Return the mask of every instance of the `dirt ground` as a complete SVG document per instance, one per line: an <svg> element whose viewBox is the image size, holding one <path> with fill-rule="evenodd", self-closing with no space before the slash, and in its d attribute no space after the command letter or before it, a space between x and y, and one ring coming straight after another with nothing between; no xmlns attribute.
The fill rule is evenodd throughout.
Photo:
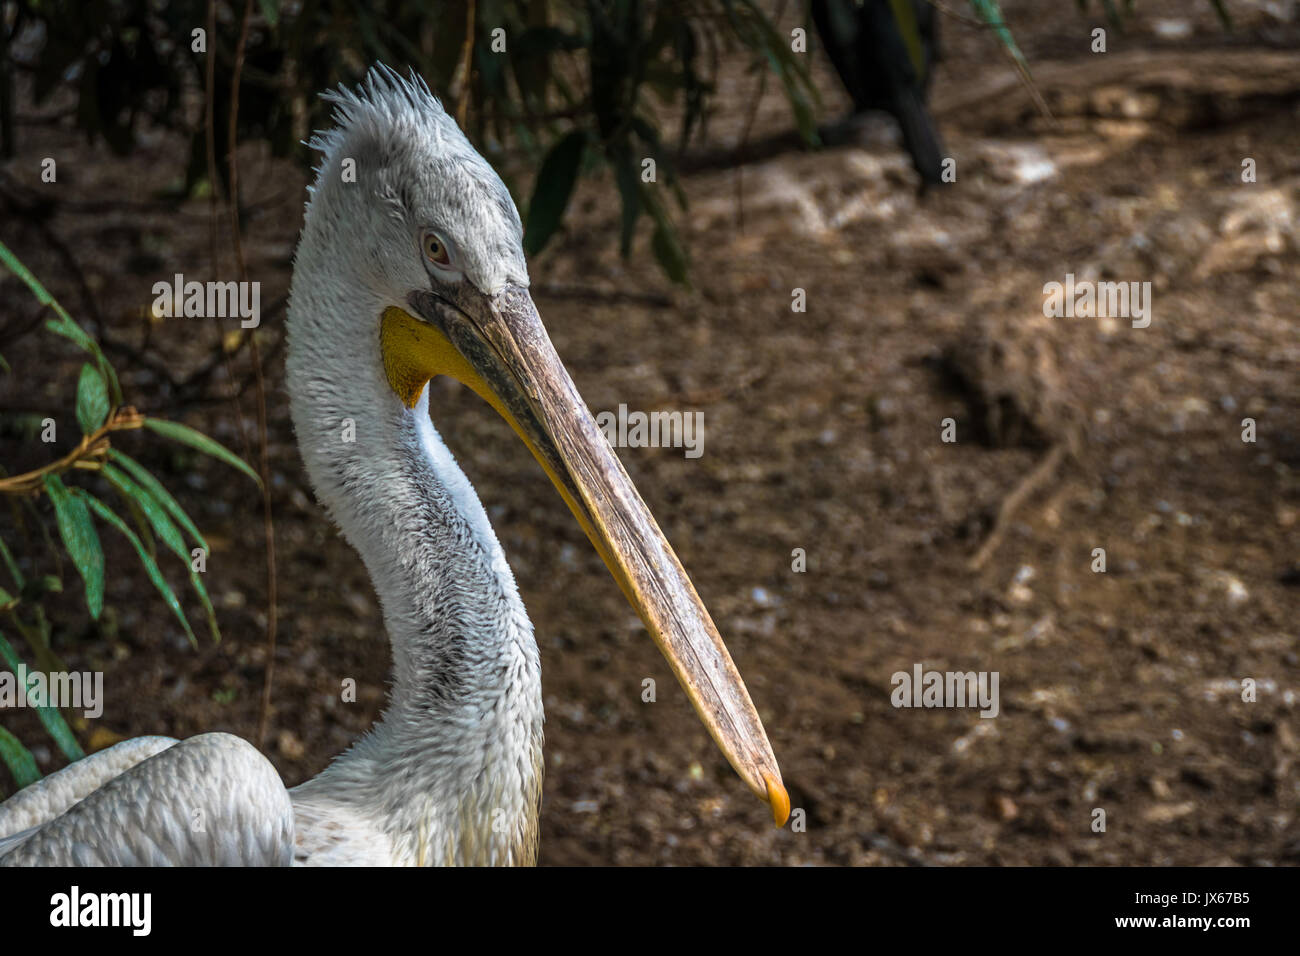
<svg viewBox="0 0 1300 956"><path fill-rule="evenodd" d="M1103 56L1087 51L1100 12L1010 0L1003 5L1057 121L1039 118L991 35L947 19L934 107L958 180L918 197L911 168L883 122L856 146L778 155L684 177L694 289L674 289L654 266L644 235L629 262L617 256L618 217L607 181L584 182L568 230L531 263L535 300L589 407L703 411L704 453L629 448L619 453L713 613L764 720L806 831L778 830L718 754L632 612L525 449L482 402L453 383L433 383L433 417L487 505L538 631L548 721L541 861L547 864L1293 864L1299 862L1300 512L1300 27L1293 4L1230 3L1238 29L1225 35L1207 3L1149 2ZM55 610L56 647L71 667L105 669L105 716L77 730L94 747L134 734L256 733L266 654L262 520L255 493L233 471L126 436L122 446L158 470L214 544L208 572L225 638L192 651L124 547L110 539L110 612L96 629L73 591ZM184 172L176 141L153 135L130 161L113 160L26 106L12 180L37 188L40 156L60 155L59 209L48 225L81 264L85 290L31 225L9 218L0 235L80 318L92 297L113 334L155 361L114 356L134 405L198 426L239 451L244 441L220 374L202 395L170 387L207 361L218 332L184 319L143 327L152 283L175 272L207 274L207 207L199 201L177 210L155 195ZM268 362L280 629L268 755L291 785L315 774L378 716L390 659L377 605L361 563L316 507L293 445L278 342L282 310L262 330ZM246 151L247 254L267 304L287 290L306 174ZM27 336L4 350L15 372L0 379L5 418L53 409L69 424L76 365L45 336ZM1067 277L1153 283L1153 321L1141 330L1124 319L1044 318L1043 285ZM893 708L891 674L924 669L1000 673L1000 713ZM738 66L725 72L707 147L734 146L759 80ZM790 113L771 83L757 109L751 140L790 130ZM0 459L13 472L43 459L7 426ZM35 307L6 279L0 321L30 320ZM846 102L819 60L827 120ZM22 713L4 724L28 741L42 740L37 721ZM359 702L339 703L342 678L358 680ZM255 430L251 390L240 400L248 436ZM658 703L641 703L643 678L657 679ZM36 749L47 772L63 762L48 745ZM1257 183L1241 182L1243 158L1255 159ZM793 289L806 290L807 312L791 311ZM1256 421L1257 441L1242 442L1244 418ZM805 549L807 571L792 571L793 549ZM1257 700L1242 701L1242 679L1256 681ZM940 440L948 417L959 440Z"/></svg>

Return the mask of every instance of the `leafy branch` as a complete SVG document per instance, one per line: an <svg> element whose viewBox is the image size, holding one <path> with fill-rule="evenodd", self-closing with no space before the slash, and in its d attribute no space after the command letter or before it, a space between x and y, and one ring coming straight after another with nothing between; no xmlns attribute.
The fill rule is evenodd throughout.
<svg viewBox="0 0 1300 956"><path fill-rule="evenodd" d="M194 646L198 643L185 611L157 561L158 541L183 564L214 641L221 639L214 609L195 559L206 554L209 545L179 503L146 468L112 444L114 433L146 430L217 459L243 472L261 487L261 479L242 459L214 440L182 423L146 416L124 402L118 377L94 338L85 332L4 244L0 242L0 263L26 284L38 302L55 313L44 328L72 342L91 356L80 369L76 392L76 419L83 435L71 451L31 470L9 476L0 469L0 497L9 499L20 521L25 509L39 525L46 548L61 565L61 557L34 502L43 497L49 500L62 548L82 578L87 609L95 621L103 614L107 570L96 520L121 534L131 545L149 579ZM22 561L0 538L0 558L13 590L0 585L0 611L23 639L39 668L49 672L66 670L51 646L51 627L43 605L46 596L63 592L59 575L25 575ZM20 739L0 728L0 758L20 787L39 777L34 758ZM37 706L38 717L65 756L74 761L85 755L59 709L46 701ZM135 527L87 488L64 481L78 475L98 477L117 495ZM17 676L25 659L0 632L0 661ZM30 555L26 563L35 567L36 556Z"/></svg>

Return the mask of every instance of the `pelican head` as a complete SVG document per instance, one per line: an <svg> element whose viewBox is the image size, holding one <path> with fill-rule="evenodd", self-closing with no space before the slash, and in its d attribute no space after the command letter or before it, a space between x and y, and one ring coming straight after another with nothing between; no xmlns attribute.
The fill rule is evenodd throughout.
<svg viewBox="0 0 1300 956"><path fill-rule="evenodd" d="M790 804L762 724L712 620L680 563L582 400L548 337L529 291L520 217L506 187L420 80L377 67L357 89L330 93L336 126L311 141L323 154L296 261L290 329L290 390L295 402L339 408L339 396L363 389L382 406L375 419L355 426L383 431L386 421L403 416L428 418L426 386L434 376L448 375L472 389L503 417L540 464L641 618L716 744L751 790L770 805L778 826L786 820ZM384 477L362 472L338 475L340 450L305 436L309 411L293 410L305 459L321 499L337 515L348 508L342 498L366 481ZM339 521L350 538L369 533L363 518ZM396 604L378 584L387 615Z"/></svg>

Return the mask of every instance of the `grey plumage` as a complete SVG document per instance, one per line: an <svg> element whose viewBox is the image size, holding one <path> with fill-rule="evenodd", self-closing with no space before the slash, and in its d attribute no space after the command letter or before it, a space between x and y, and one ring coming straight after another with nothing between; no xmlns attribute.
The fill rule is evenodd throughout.
<svg viewBox="0 0 1300 956"><path fill-rule="evenodd" d="M26 836L4 852L3 865L150 866L179 864L225 866L290 864L293 833L293 813L289 798L273 766L251 744L227 734L204 734L179 743L163 738L141 738L147 742L166 743L166 747L103 783L71 807L26 831ZM77 790L93 767L80 767L80 761L28 790L44 790L46 798ZM90 757L136 757L146 751L135 740ZM58 805L56 800L46 804L50 812ZM114 752L133 744L126 754Z"/></svg>

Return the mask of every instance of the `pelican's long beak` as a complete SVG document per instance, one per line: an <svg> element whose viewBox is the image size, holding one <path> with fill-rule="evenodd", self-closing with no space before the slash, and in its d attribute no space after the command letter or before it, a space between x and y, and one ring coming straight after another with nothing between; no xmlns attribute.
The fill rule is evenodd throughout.
<svg viewBox="0 0 1300 956"><path fill-rule="evenodd" d="M435 283L432 291L413 293L408 300L411 311L389 307L382 317L381 340L388 382L407 406L413 408L430 377L447 374L472 388L507 420L541 464L643 621L718 747L753 792L770 805L777 826L785 824L790 803L761 720L710 616L673 551L586 406L555 351L528 291L515 285L488 297L465 283Z"/></svg>

